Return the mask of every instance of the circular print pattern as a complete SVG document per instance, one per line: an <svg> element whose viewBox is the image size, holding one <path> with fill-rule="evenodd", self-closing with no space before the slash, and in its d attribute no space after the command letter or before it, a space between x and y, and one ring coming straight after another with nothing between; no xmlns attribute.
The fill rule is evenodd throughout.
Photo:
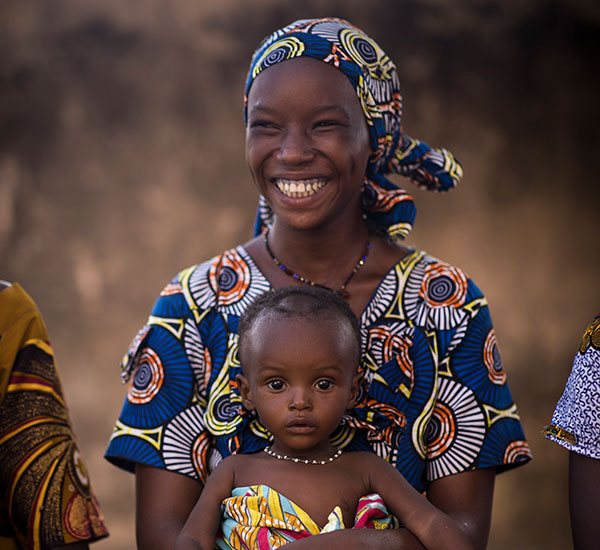
<svg viewBox="0 0 600 550"><path fill-rule="evenodd" d="M202 309L218 309L222 315L234 314L240 317L250 303L259 295L271 288L270 284L243 248L239 245L236 249L230 250L215 258L206 267L201 266L191 275L189 282L189 287L195 307Z"/></svg>
<svg viewBox="0 0 600 550"><path fill-rule="evenodd" d="M486 337L483 348L483 359L488 371L489 378L494 384L503 385L506 381L506 374L504 370L494 329L491 329Z"/></svg>
<svg viewBox="0 0 600 550"><path fill-rule="evenodd" d="M428 256L424 256L414 267L407 280L403 297L403 305L407 317L413 319L416 325L438 330L449 330L455 328L463 322L467 314L462 308L466 301L468 286L468 279L461 270Z"/></svg>
<svg viewBox="0 0 600 550"><path fill-rule="evenodd" d="M71 476L75 484L79 484L78 490L85 491L89 486L89 480L86 468L82 460L79 452L77 448L74 448L72 454L71 461L69 465L73 470L74 475Z"/></svg>
<svg viewBox="0 0 600 550"><path fill-rule="evenodd" d="M282 61L291 59L302 55L305 47L303 42L295 37L289 36L275 42L265 50L259 59L258 59L252 72L252 79L255 79L261 71L273 65Z"/></svg>
<svg viewBox="0 0 600 550"><path fill-rule="evenodd" d="M71 536L77 540L83 540L91 538L91 530L89 522L80 521L88 515L88 511L85 499L78 493L75 493L68 502L65 509L63 521L66 530Z"/></svg>
<svg viewBox="0 0 600 550"><path fill-rule="evenodd" d="M165 428L163 440L163 458L168 470L183 474L204 482L208 474L208 454L211 444L211 438L205 427L202 411L196 407L192 407L185 410L175 417Z"/></svg>
<svg viewBox="0 0 600 550"><path fill-rule="evenodd" d="M164 370L160 358L155 351L149 348L145 348L140 357L140 362L130 386L127 397L130 402L136 404L142 404L147 403L153 399L159 392L164 380Z"/></svg>
<svg viewBox="0 0 600 550"><path fill-rule="evenodd" d="M429 307L459 307L464 304L467 290L467 280L464 274L457 269L447 264L437 262L430 264L426 267L420 290L420 297L426 302Z"/></svg>
<svg viewBox="0 0 600 550"><path fill-rule="evenodd" d="M218 294L218 298L219 304L225 305L229 305L242 299L248 289L250 281L250 272L247 263L234 253L223 254L221 261L212 265L209 274L211 286L219 289Z"/></svg>
<svg viewBox="0 0 600 550"><path fill-rule="evenodd" d="M130 386L121 416L121 422L127 426L146 429L161 426L169 419L180 412L191 400L194 388L194 378L182 343L167 326L153 324L145 341L144 347L137 360L135 374Z"/></svg>
<svg viewBox="0 0 600 550"><path fill-rule="evenodd" d="M385 53L375 42L365 35L349 28L344 28L340 31L339 38L344 50L353 60L357 64L362 68L366 75L378 80L389 80L391 75L394 70L394 65ZM383 91L383 95L389 99L391 92L391 88L385 87L380 93ZM377 102L381 104L383 98L379 97Z"/></svg>
<svg viewBox="0 0 600 550"><path fill-rule="evenodd" d="M517 440L512 442L506 447L503 460L504 464L508 464L517 463L521 461L526 459L531 458L531 453L528 445L526 441L521 440Z"/></svg>
<svg viewBox="0 0 600 550"><path fill-rule="evenodd" d="M435 407L424 434L424 442L427 449L428 468L428 479L433 480L458 472L465 471L475 460L485 438L486 428L485 416L472 391L467 387L451 379L442 377L439 382L439 390Z"/></svg>
<svg viewBox="0 0 600 550"><path fill-rule="evenodd" d="M434 458L441 455L443 452L447 451L455 437L456 429L456 424L452 412L445 404L437 403L434 409L433 415L427 426L425 433L425 437L428 447L428 458Z"/></svg>

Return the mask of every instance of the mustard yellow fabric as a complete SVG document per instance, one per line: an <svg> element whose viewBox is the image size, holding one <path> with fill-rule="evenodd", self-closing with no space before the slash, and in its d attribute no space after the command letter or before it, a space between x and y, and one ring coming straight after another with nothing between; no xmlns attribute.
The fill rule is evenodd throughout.
<svg viewBox="0 0 600 550"><path fill-rule="evenodd" d="M0 290L0 549L45 549L83 541L92 541L108 535L107 530L84 464L80 456L69 418L53 353L42 317L34 302L17 283Z"/></svg>

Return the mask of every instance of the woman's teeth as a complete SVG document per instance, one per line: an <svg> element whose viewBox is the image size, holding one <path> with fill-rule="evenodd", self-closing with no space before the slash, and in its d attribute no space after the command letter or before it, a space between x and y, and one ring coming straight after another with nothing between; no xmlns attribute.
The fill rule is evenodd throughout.
<svg viewBox="0 0 600 550"><path fill-rule="evenodd" d="M320 189L325 186L326 181L321 179L295 180L278 179L276 182L278 189L285 195L292 198L301 198L310 196L317 192Z"/></svg>

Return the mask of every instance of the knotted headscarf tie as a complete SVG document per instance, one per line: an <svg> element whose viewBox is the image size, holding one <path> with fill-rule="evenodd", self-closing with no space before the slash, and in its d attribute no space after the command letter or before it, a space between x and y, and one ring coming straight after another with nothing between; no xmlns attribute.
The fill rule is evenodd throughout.
<svg viewBox="0 0 600 550"><path fill-rule="evenodd" d="M244 117L247 123L247 97L252 84L261 72L274 64L299 57L310 57L327 63L340 70L346 75L357 95L368 125L371 151L365 176L361 204L368 221L394 239L404 239L411 229L416 215L416 207L411 196L386 178L386 174L397 173L410 179L414 184L428 190L445 191L455 187L462 176L462 167L450 152L442 148L434 148L405 134L401 126L402 100L396 66L374 40L345 20L334 18L300 20L274 32L263 41L253 55L245 87ZM260 196L255 232L259 233L273 222L273 213L265 199Z"/></svg>

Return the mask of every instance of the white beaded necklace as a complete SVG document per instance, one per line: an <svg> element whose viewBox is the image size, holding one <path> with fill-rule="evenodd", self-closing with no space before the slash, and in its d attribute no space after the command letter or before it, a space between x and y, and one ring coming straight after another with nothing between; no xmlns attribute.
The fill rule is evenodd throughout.
<svg viewBox="0 0 600 550"><path fill-rule="evenodd" d="M308 459L304 459L292 457L285 455L281 455L273 451L271 447L266 447L268 448L264 448L264 452L269 455L280 460L285 460L292 461L296 463L312 464L319 465L324 465L329 463L340 457L342 453L342 449L338 448L334 455L329 458L325 460Z"/></svg>

